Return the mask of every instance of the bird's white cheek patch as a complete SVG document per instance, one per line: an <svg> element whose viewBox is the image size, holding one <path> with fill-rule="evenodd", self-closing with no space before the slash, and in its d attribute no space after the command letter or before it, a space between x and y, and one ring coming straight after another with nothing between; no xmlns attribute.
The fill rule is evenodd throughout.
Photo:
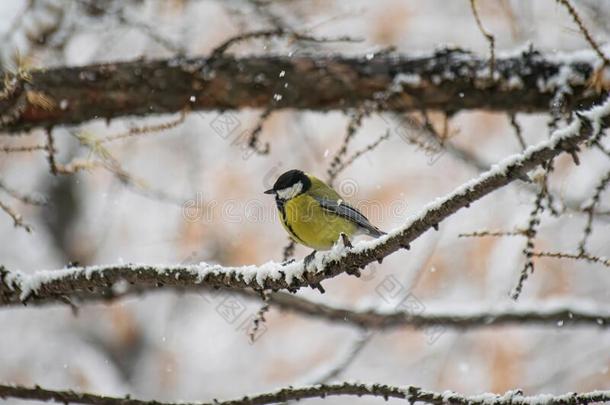
<svg viewBox="0 0 610 405"><path fill-rule="evenodd" d="M296 182L293 186L283 189L277 191L277 196L284 200L288 200L295 197L301 192L303 188L303 184L300 182Z"/></svg>

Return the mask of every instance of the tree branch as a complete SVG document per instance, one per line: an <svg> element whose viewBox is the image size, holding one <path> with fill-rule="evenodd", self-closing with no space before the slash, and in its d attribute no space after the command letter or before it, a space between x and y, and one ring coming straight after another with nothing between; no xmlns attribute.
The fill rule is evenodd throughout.
<svg viewBox="0 0 610 405"><path fill-rule="evenodd" d="M24 222L21 214L16 211L11 207L0 200L0 210L5 212L13 221L15 228L23 228L26 232L31 233L32 229L31 225ZM1 265L0 268L1 271Z"/></svg>
<svg viewBox="0 0 610 405"><path fill-rule="evenodd" d="M478 306L454 306L450 309L435 309L435 303L425 303L425 307L414 310L400 310L400 305L395 309L386 310L368 309L358 310L313 302L291 294L283 293L273 293L269 302L283 309L296 312L311 317L373 330L387 330L401 328L423 329L429 327L442 327L461 330L498 326L523 325L547 325L555 327L559 325L563 327L582 325L597 326L601 328L610 328L610 312L577 303L551 302L491 308L482 308Z"/></svg>
<svg viewBox="0 0 610 405"><path fill-rule="evenodd" d="M277 292L269 294L269 303L277 308L324 321L371 330L391 330L403 328L422 329L433 327L441 327L450 329L463 330L516 325L529 325L558 327L595 326L601 328L610 328L610 312L601 309L590 303L557 301L491 307L487 304L476 304L460 307L453 306L449 311L442 303L425 302L425 310L418 312L410 310L402 310L400 305L389 309L366 308L359 309L326 304L309 300L300 296L283 292ZM37 305L60 304L80 305L82 303L105 302L149 292L155 287L136 285L117 292L111 288L70 294L71 301L64 296L43 298L33 297L27 302ZM260 294L256 291L245 289L229 291L251 300L260 300ZM178 292L203 292L210 291L203 286L192 286L187 288L179 287L172 288ZM18 301L5 303L0 300L0 306L19 305Z"/></svg>
<svg viewBox="0 0 610 405"><path fill-rule="evenodd" d="M570 91L569 107L589 105L599 99L599 95L587 85L595 72L596 54L592 51L575 55L546 57L532 50L513 56L498 57L495 62L495 80L489 80L488 61L460 49L445 49L426 56L400 56L381 54L373 57L313 56L258 56L238 58L222 55L216 57L192 59L179 58L151 61L142 60L77 67L62 67L29 72L27 80L17 77L6 97L0 97L0 132L19 132L41 127L81 123L98 118L112 119L126 116L176 113L188 106L194 110L216 110L266 107L273 104L276 109L288 108L318 110L346 109L356 107L385 93L389 96L385 107L397 111L417 111L423 108L453 112L465 109L481 109L511 111L546 111L553 96L560 87ZM43 98L47 103L35 102Z"/></svg>
<svg viewBox="0 0 610 405"><path fill-rule="evenodd" d="M113 265L72 268L53 271L42 271L29 275L0 268L0 303L7 304L39 299L64 299L76 294L91 291L99 294L125 282L150 289L164 285L178 287L193 287L244 288L280 290L285 289L292 291L308 286L321 289L320 282L343 273L358 275L360 270L374 261L378 261L402 248L408 248L410 243L432 228L437 229L440 222L483 197L523 176L528 171L567 150L573 153L579 144L601 132L610 122L610 97L602 105L578 114L568 127L555 131L549 139L529 148L522 153L507 157L491 169L459 187L450 194L427 205L416 215L410 218L406 224L375 240L362 242L352 248L338 244L329 252L319 252L307 266L301 261L285 264L270 262L259 266L225 267L220 265L201 263L197 265Z"/></svg>
<svg viewBox="0 0 610 405"><path fill-rule="evenodd" d="M604 65L610 64L610 59L604 54L599 46L593 38L591 34L574 7L569 0L557 0L557 2L565 6L569 13L572 17L574 21L578 26L586 40L598 55L603 61Z"/></svg>
<svg viewBox="0 0 610 405"><path fill-rule="evenodd" d="M363 396L406 399L411 403L420 402L431 404L486 405L531 405L543 403L547 405L567 405L597 402L610 402L610 390L581 393L570 393L559 395L524 396L521 390L509 391L502 395L489 393L467 396L448 391L440 393L424 390L415 386L398 387L381 384L373 384L351 383L346 382L337 384L326 384L302 387L289 387L266 393L242 397L238 399L223 401L214 400L209 402L180 402L179 405L262 405L309 398L324 398L328 396ZM0 398L16 398L58 402L66 404L75 403L93 405L175 405L179 403L140 400L128 397L122 398L76 392L71 390L50 390L39 387L31 388L13 385L0 385Z"/></svg>

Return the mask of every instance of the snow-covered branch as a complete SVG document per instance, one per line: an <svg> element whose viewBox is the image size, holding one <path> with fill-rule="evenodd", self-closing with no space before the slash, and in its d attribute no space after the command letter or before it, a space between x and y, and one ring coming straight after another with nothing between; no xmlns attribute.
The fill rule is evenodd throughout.
<svg viewBox="0 0 610 405"><path fill-rule="evenodd" d="M218 110L252 108L266 109L273 105L274 110L288 108L324 111L357 107L367 101L382 101L380 108L397 111L442 110L450 113L467 109L489 109L515 112L548 111L549 104L558 90L569 93L566 108L574 109L599 99L599 93L589 85L599 63L597 55L592 51L564 55L548 56L531 50L495 57L492 76L488 60L459 49L442 49L430 54L398 55L383 53L358 57L332 56L256 56L239 58L223 55L215 57L190 59L180 58L152 61L143 60L76 67L62 67L29 72L28 80L16 78L0 100L0 131L11 132L69 124L77 124L98 118L110 119L127 116L175 113L188 108L192 110Z"/></svg>
<svg viewBox="0 0 610 405"><path fill-rule="evenodd" d="M98 292L114 288L121 289L121 283L133 284L146 288L153 288L165 285L190 288L198 286L226 288L244 288L280 290L285 289L292 291L308 285L322 290L321 282L343 273L358 275L360 270L374 261L379 261L402 248L409 248L409 244L429 230L438 228L440 222L483 197L519 178L523 178L528 171L565 151L575 154L580 144L591 137L600 134L607 125L610 117L610 98L602 104L590 110L577 114L570 125L554 132L550 139L530 147L522 153L509 156L486 172L457 188L451 193L428 204L416 215L408 219L404 225L375 240L362 242L351 248L337 244L331 251L319 253L307 266L301 261L285 264L270 262L258 266L226 267L220 265L203 263L196 265L153 265L125 264L71 268L52 271L40 271L29 275L23 273L1 270L0 303L7 304L26 301L30 299L66 299L83 292Z"/></svg>
<svg viewBox="0 0 610 405"><path fill-rule="evenodd" d="M348 396L390 398L406 399L411 403L420 402L430 404L489 405L532 405L536 404L557 405L572 405L596 402L601 403L610 402L610 391L595 391L583 393L569 393L557 395L544 394L532 396L525 396L521 390L508 391L504 394L487 393L468 396L449 391L439 392L428 391L415 386L404 386L400 387L381 384L346 383L325 384L301 387L289 387L266 393L242 397L238 399L223 401L214 400L207 402L180 402L181 405L261 405L311 398L324 398L330 396ZM0 385L0 398L13 398L52 401L65 404L69 403L95 405L174 405L179 403L140 400L128 397L122 398L77 392L70 390L50 390L39 387L31 388L13 385Z"/></svg>

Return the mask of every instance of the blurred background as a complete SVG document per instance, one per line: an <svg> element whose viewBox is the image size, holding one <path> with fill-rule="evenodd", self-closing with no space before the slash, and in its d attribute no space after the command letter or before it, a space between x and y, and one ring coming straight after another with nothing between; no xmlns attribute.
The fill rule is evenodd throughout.
<svg viewBox="0 0 610 405"><path fill-rule="evenodd" d="M526 393L553 393L610 388L610 336L603 328L555 326L490 327L471 331L420 331L401 329L364 336L360 330L271 308L262 332L252 345L247 332L261 301L206 294L180 294L164 291L104 304L86 304L74 315L67 305L0 309L0 381L164 400L227 399L292 384L312 383L347 357L352 362L335 378L472 393L523 388ZM297 167L323 178L346 133L349 117L339 112L274 111L263 124L260 141L270 143L269 155L254 154L244 139L259 121L260 111L190 112L183 123L168 130L106 144L106 149L127 176L102 167L62 177L50 174L45 151L0 155L0 199L11 206L34 228L32 234L14 226L11 218L0 211L0 262L10 270L59 269L74 261L84 265L122 262L256 264L280 259L288 239L277 219L273 198L262 194L283 171ZM449 43L488 56L488 44L476 26L468 1L321 1L287 0L277 2L184 0L94 1L9 0L0 2L0 61L3 69L34 68L171 57L177 54L203 57L223 41L240 33L282 24L321 36L352 36L362 42L303 45L278 39L245 41L231 49L237 55L257 53L336 53L360 55L394 46L399 53L430 52ZM411 246L366 269L361 280L344 275L325 282L326 294L303 289L298 294L311 300L353 307L371 305L391 309L412 293L427 311L464 305L479 308L512 303L509 295L524 264L525 237L465 238L458 234L480 230L512 230L526 226L536 193L515 183L496 192L443 222L439 232L428 232ZM386 232L402 224L428 202L447 193L481 172L474 161L462 160L441 148L431 152L405 141L400 122L383 114L366 117L349 146L350 153L364 148L386 133L390 136L339 174L334 187ZM485 27L495 35L498 52L521 49L531 43L545 55L590 49L565 9L553 1L479 1L478 10ZM607 308L610 303L610 271L601 265L540 258L519 302L576 301ZM450 142L488 165L521 150L506 114L464 110L449 120ZM553 193L577 208L589 198L610 164L607 157L593 149L581 153L583 164L576 168L568 155L557 158L550 182ZM54 129L59 162L90 158L92 152L80 144L74 133L103 138L133 127L174 121L179 115L88 122L75 128ZM535 246L541 250L575 251L587 217L576 208L554 218L544 213ZM594 36L604 43L610 31L610 4L603 0L574 1ZM532 144L548 138L548 114L516 114L526 142ZM589 244L592 254L610 256L608 214L597 216ZM19 146L45 142L43 130L20 136L1 136L3 145ZM25 204L9 196L7 188L48 201L44 206ZM371 399L327 398L328 403L366 403ZM239 314L222 311L227 299L236 300ZM432 124L443 126L443 115L431 113ZM609 198L602 196L599 211L610 210ZM220 119L232 122L230 131L215 124ZM302 258L309 251L298 246L294 256ZM387 295L389 281L399 293Z"/></svg>

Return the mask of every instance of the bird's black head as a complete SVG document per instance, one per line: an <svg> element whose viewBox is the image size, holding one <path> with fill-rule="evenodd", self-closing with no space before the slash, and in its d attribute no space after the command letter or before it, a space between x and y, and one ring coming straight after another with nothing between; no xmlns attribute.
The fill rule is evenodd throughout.
<svg viewBox="0 0 610 405"><path fill-rule="evenodd" d="M303 171L294 169L286 172L279 176L271 189L264 192L267 194L275 194L277 198L287 200L296 196L308 190L311 186L311 181L307 175Z"/></svg>

